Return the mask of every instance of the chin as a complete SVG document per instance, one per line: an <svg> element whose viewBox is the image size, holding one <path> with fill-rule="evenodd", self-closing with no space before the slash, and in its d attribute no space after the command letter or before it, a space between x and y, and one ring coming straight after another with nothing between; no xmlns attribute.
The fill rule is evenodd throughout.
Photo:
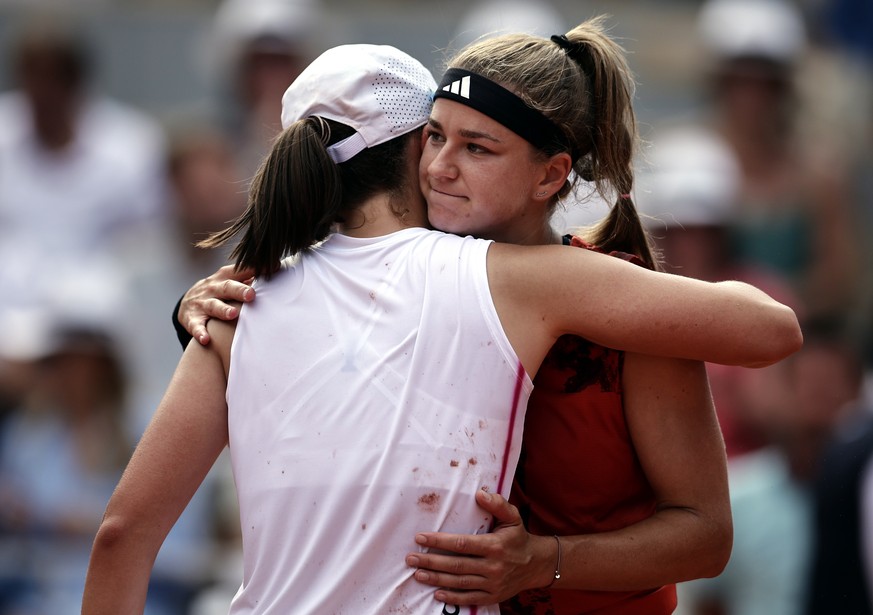
<svg viewBox="0 0 873 615"><path fill-rule="evenodd" d="M428 208L428 221L433 229L462 236L475 234L475 230L470 227L470 219L464 216L458 212L438 205Z"/></svg>

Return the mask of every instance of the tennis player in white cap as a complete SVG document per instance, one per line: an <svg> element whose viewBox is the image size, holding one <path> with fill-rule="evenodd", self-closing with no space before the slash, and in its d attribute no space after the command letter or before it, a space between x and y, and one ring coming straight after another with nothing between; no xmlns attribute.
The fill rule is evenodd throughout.
<svg viewBox="0 0 873 615"><path fill-rule="evenodd" d="M427 218L418 185L419 129L428 119L435 83L422 64L390 46L350 45L327 50L298 77L283 97L282 131L253 182L247 211L231 227L204 242L215 246L237 239L233 254L238 266L255 270L258 300L243 307L237 322L209 321L210 345L190 344L109 505L94 543L83 602L83 615L142 613L153 561L167 533L224 447L229 445L240 508L245 571L230 614L406 613L411 614L498 613L498 607L460 607L435 601L432 588L416 582L404 560L421 529L468 534L487 532L492 520L477 507L474 494L481 489L506 496L518 456L524 413L533 375L558 335L574 332L604 345L641 352L731 363L762 364L778 360L798 348L801 336L793 312L754 288L733 282L713 284L654 272L604 255L556 246L512 246L424 229ZM755 343L733 339L739 325ZM585 278L584 286L564 282Z"/></svg>

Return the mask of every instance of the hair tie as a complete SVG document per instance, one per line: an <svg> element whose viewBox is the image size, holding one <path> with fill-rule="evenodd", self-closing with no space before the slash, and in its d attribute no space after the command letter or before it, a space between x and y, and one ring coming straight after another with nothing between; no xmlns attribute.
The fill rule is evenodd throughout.
<svg viewBox="0 0 873 615"><path fill-rule="evenodd" d="M568 56L578 64L589 80L593 80L594 72L594 59L590 51L588 43L584 41L570 41L565 34L551 36L551 41L555 43L566 52Z"/></svg>
<svg viewBox="0 0 873 615"><path fill-rule="evenodd" d="M598 116L598 98L595 88L595 60L588 41L570 41L565 34L551 36L551 41L557 44L567 55L567 56L579 66L585 78L585 87L589 96L589 107L587 111L589 117L594 121Z"/></svg>

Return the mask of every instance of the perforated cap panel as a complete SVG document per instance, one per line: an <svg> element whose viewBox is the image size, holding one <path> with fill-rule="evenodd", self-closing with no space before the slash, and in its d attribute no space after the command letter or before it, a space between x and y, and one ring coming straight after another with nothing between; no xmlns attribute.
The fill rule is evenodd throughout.
<svg viewBox="0 0 873 615"><path fill-rule="evenodd" d="M431 84L426 77L417 70L416 63L393 58L388 60L386 70L381 71L373 82L377 99L390 124L391 133L401 135L422 124L421 119L429 114L432 102ZM416 88L409 88L411 80ZM397 77L402 74L405 78Z"/></svg>
<svg viewBox="0 0 873 615"><path fill-rule="evenodd" d="M436 83L428 70L418 61L394 47L359 44L335 47L326 51L310 64L287 89L283 97L282 124L284 128L303 118L317 116L337 121L354 129L357 136L328 147L328 153L337 164L348 160L366 147L373 147L425 125L429 115Z"/></svg>

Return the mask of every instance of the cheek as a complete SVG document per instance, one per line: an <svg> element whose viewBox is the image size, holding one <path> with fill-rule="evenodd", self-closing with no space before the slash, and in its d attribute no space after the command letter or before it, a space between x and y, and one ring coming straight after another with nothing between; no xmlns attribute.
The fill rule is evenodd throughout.
<svg viewBox="0 0 873 615"><path fill-rule="evenodd" d="M425 186L428 178L428 169L429 165L432 160L432 156L428 152L428 148L425 148L423 151L419 161L418 173L419 177L419 181L422 188Z"/></svg>
<svg viewBox="0 0 873 615"><path fill-rule="evenodd" d="M420 145L419 170L421 176L424 177L428 174L428 170L442 150L443 149L427 138L423 138Z"/></svg>
<svg viewBox="0 0 873 615"><path fill-rule="evenodd" d="M500 176L496 174L486 178L482 183L482 188L479 192L480 196L479 201L481 209L493 220L502 221L518 215L526 210L528 202L527 195L529 191L529 184L522 179L519 174L510 173Z"/></svg>

